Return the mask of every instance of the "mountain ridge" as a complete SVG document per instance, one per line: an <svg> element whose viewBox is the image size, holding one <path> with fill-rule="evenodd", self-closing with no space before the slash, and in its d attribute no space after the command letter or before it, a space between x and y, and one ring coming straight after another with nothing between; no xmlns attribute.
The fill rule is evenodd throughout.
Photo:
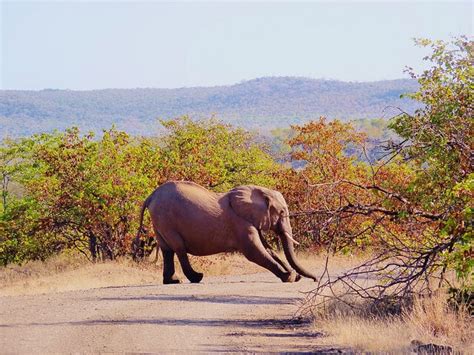
<svg viewBox="0 0 474 355"><path fill-rule="evenodd" d="M302 76L266 76L255 78L242 80L238 82L230 84L209 85L185 86L176 87L172 88L168 87L160 88L162 87L137 87L129 88L119 87L115 88L111 87L98 88L94 89L74 89L66 88L62 89L58 88L28 89L0 89L0 92L30 92L53 91L62 91L85 92L97 91L118 90L133 90L137 89L142 90L170 90L168 91L187 89L207 89L231 87L256 82L276 80L298 80L312 82L328 82L348 84L370 84L384 82L394 82L413 81L413 79L405 78L375 80L363 81L351 80L347 81L338 79L314 78Z"/></svg>
<svg viewBox="0 0 474 355"><path fill-rule="evenodd" d="M57 129L62 129L74 125L86 131L100 131L114 125L133 134L153 134L157 128L156 118L168 119L186 114L198 118L214 115L225 122L246 128L263 130L295 124L300 124L323 115L331 119L336 118L344 120L389 117L397 113L396 107L408 112L413 112L420 105L414 101L406 98L400 98L401 94L417 91L418 83L411 79L400 79L366 82L346 82L337 80L315 79L300 77L262 77L229 85L206 87L188 87L171 89L149 88L81 90L45 89L39 91L19 90L0 90L0 126L2 130L2 137L8 136L15 137ZM151 124L155 129L150 129Z"/></svg>

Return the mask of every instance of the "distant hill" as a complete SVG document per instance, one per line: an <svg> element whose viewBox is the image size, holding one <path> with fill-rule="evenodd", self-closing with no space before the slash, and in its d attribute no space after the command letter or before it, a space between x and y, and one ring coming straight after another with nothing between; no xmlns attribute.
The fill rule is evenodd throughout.
<svg viewBox="0 0 474 355"><path fill-rule="evenodd" d="M419 105L408 99L400 99L400 94L417 91L417 81L406 79L372 82L348 82L291 77L265 77L228 86L163 89L144 88L134 89L111 89L84 91L60 90L23 91L11 90L0 90L0 137L10 136L15 137L77 125L83 130L99 131L114 124L119 128L134 134L153 134L160 128L155 119L160 118L167 119L187 114L193 117L208 117L213 114L224 121L247 128L267 130L305 122L323 115L329 118L352 119L390 117L396 113L395 106L411 113Z"/></svg>

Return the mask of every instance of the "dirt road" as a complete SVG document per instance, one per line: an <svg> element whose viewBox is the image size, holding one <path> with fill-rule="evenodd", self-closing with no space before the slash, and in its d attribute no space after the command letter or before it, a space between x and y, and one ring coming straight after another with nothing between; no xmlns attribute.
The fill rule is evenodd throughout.
<svg viewBox="0 0 474 355"><path fill-rule="evenodd" d="M269 272L250 275L207 277L199 284L162 285L158 284L112 287L37 295L0 297L0 348L2 352L38 353L65 352L138 352L144 353L171 352L312 352L329 349L320 345L320 336L308 322L292 318L303 293L315 286L308 278L294 284L283 284Z"/></svg>

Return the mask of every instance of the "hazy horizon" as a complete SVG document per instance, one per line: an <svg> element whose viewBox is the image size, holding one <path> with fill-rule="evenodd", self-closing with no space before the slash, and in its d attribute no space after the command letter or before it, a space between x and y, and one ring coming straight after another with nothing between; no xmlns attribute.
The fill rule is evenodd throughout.
<svg viewBox="0 0 474 355"><path fill-rule="evenodd" d="M298 77L349 82L366 82L409 78L403 71L407 65L419 70L423 68L422 58L427 51L415 47L412 38L417 37L443 39L472 34L472 4L468 2L375 2L257 3L245 2L241 3L85 2L4 2L0 3L2 51L0 67L0 88L19 90L63 89L78 90L149 88L166 89L233 85L242 82L264 77Z"/></svg>
<svg viewBox="0 0 474 355"><path fill-rule="evenodd" d="M113 90L132 90L136 89L165 90L194 89L204 88L203 89L222 87L229 87L247 83L264 79L288 79L286 78L296 79L322 81L335 82L348 83L361 84L394 81L415 80L407 77L382 80L356 81L358 80L348 81L335 79L317 78L298 76L265 76L246 80L242 80L234 83L217 85L200 85L196 86L168 87L109 87L90 89L80 89L58 88L25 89L5 89L1 88L2 91L49 91L47 90L56 91L90 91Z"/></svg>

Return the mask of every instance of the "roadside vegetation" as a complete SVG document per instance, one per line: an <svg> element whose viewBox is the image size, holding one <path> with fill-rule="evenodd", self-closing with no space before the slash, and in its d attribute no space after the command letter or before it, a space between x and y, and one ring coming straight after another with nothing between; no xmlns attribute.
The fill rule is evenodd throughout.
<svg viewBox="0 0 474 355"><path fill-rule="evenodd" d="M224 191L240 184L257 184L281 190L289 205L295 239L301 242L300 250L325 255L321 277L300 311L313 316L317 325L337 342L357 349L390 351L408 349L410 341L435 342L466 350L472 345L473 286L473 200L474 100L473 43L463 37L450 43L421 40L418 45L431 47L432 53L426 58L432 67L418 75L409 71L419 84L419 91L409 95L423 106L413 114L401 112L389 121L387 129L374 137L363 130L363 122L350 123L322 118L277 132L276 144L271 146L257 136L214 120L195 121L186 116L162 123L167 133L154 137L134 137L113 127L98 138L91 134L82 134L76 129L4 141L0 149L0 171L3 183L0 210L0 261L3 265L48 259L71 249L92 261L123 259L130 251L131 241L137 229L138 213L142 202L155 187L170 179L191 180L215 191ZM332 255L365 255L360 263L337 275L330 274ZM379 343L370 336L376 332L381 340L387 332L396 338L393 343ZM382 123L376 122L369 127L379 129Z"/></svg>
<svg viewBox="0 0 474 355"><path fill-rule="evenodd" d="M474 351L472 319L465 307L458 308L450 306L447 293L439 292L425 298L421 297L415 298L412 306L395 315L386 315L376 314L358 301L352 300L352 304L356 303L360 306L355 310L342 301L334 300L315 319L315 328L326 336L322 339L325 344L335 344L358 351L393 353L410 353L414 352L423 353L446 354L456 352L469 354Z"/></svg>

